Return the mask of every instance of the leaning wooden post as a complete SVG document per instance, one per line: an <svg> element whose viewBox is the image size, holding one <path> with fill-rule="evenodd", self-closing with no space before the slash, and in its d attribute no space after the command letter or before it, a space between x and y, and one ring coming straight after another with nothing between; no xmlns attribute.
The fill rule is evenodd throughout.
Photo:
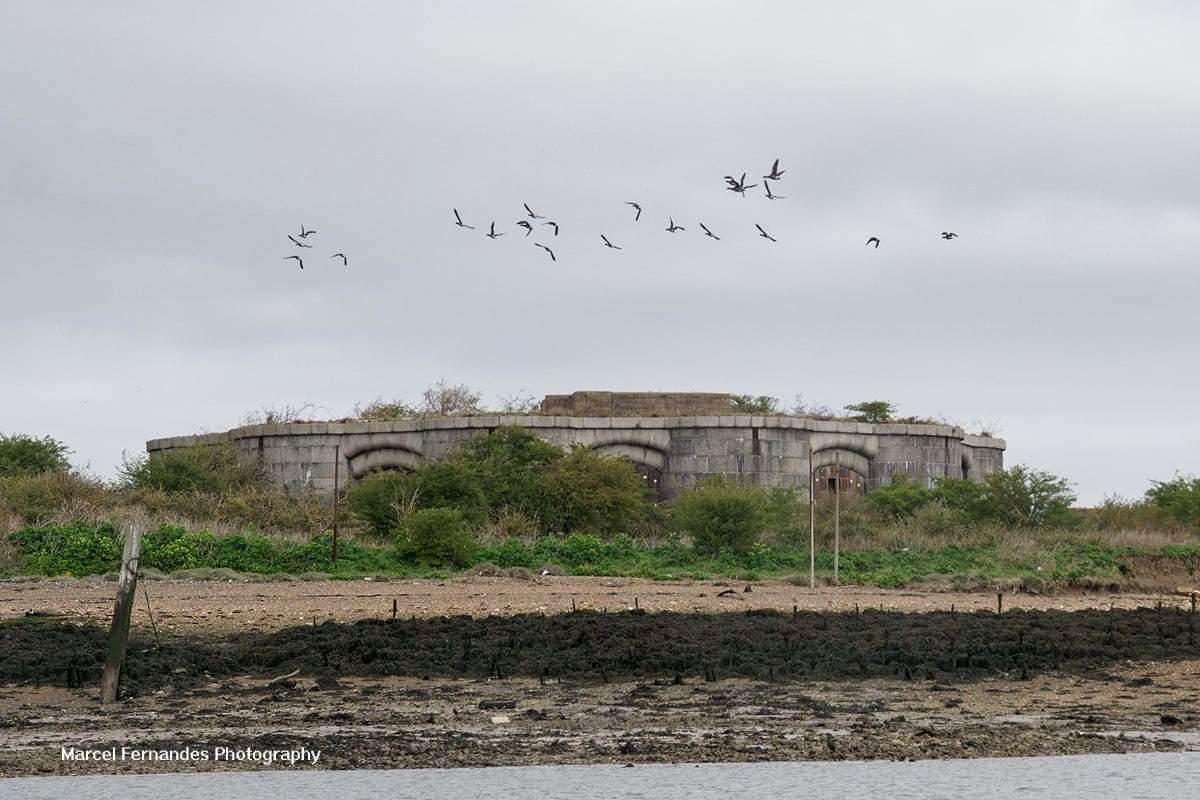
<svg viewBox="0 0 1200 800"><path fill-rule="evenodd" d="M117 701L121 671L127 647L131 614L134 605L140 545L144 526L143 522L133 522L126 526L125 539L119 574L118 586L107 654L101 685L100 703L107 704Z"/></svg>
<svg viewBox="0 0 1200 800"><path fill-rule="evenodd" d="M338 556L338 552L337 548L338 540L338 514L339 492L340 462L340 444L335 445L335 461L333 499L332 528L332 561L336 563Z"/></svg>

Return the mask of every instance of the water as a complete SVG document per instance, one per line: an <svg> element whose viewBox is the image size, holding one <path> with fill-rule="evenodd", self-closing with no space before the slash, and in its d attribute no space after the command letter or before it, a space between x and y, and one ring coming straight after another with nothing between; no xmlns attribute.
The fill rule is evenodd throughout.
<svg viewBox="0 0 1200 800"><path fill-rule="evenodd" d="M199 800L277 800L294 797L346 800L466 800L502 798L576 800L623 798L717 800L812 797L827 800L874 798L881 800L952 800L1022 798L1049 800L1105 799L1136 800L1195 797L1200 793L1200 753L1145 754L902 762L824 762L684 765L507 767L503 768L335 771L297 771L0 779L0 796L8 800L90 800L96 798Z"/></svg>

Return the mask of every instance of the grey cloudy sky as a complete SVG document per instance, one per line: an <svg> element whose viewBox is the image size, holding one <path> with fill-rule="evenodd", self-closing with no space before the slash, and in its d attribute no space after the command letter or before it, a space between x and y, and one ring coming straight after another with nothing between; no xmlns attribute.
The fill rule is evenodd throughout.
<svg viewBox="0 0 1200 800"><path fill-rule="evenodd" d="M735 390L838 405L878 396L898 403L902 412L995 424L1009 441L1008 463L1026 463L1071 477L1083 501L1143 492L1149 478L1200 471L1200 341L1197 336L1200 230L1200 10L1188 2L619 2L127 3L58 2L0 4L0 376L0 431L50 434L73 445L76 461L106 476L147 438L232 427L253 407L315 401L339 415L376 396L413 398L440 375L498 394L589 389ZM723 191L721 175L764 172L778 155L787 171L778 203ZM522 200L561 223L561 236L521 236ZM303 272L283 259L301 222L319 231ZM509 234L496 242L452 226L451 206L482 229L492 219ZM723 237L716 243L698 234L699 219ZM342 249L352 258L349 270L326 256ZM669 214L688 232L663 232ZM625 200L646 207L636 225ZM756 239L758 221L780 241ZM558 261L531 245L549 241ZM603 249L601 232L625 249Z"/></svg>

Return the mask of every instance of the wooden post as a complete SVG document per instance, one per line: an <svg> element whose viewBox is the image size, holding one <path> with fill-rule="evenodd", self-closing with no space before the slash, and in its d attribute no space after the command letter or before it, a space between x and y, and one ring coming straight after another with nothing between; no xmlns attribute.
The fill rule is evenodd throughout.
<svg viewBox="0 0 1200 800"><path fill-rule="evenodd" d="M126 525L124 546L120 567L117 592L108 648L101 686L100 703L107 704L115 702L118 696L121 669L125 655L130 627L130 619L136 596L137 569L144 523L134 522Z"/></svg>
<svg viewBox="0 0 1200 800"><path fill-rule="evenodd" d="M810 589L815 589L815 477L812 463L811 444L810 446L809 482L810 498L809 506L810 514Z"/></svg>
<svg viewBox="0 0 1200 800"><path fill-rule="evenodd" d="M997 592L997 614L1003 613L1003 592Z"/></svg>
<svg viewBox="0 0 1200 800"><path fill-rule="evenodd" d="M339 492L340 462L340 444L335 445L335 462L333 503L332 522L332 561L336 563L338 556L338 514Z"/></svg>

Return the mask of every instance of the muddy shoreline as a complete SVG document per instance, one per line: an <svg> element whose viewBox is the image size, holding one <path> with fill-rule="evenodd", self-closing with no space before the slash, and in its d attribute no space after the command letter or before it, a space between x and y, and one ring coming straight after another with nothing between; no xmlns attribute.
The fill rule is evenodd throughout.
<svg viewBox="0 0 1200 800"><path fill-rule="evenodd" d="M217 746L322 750L318 769L683 761L948 758L1200 749L1200 711L1193 688L1200 677L1200 634L1184 598L1145 596L1006 597L1004 613L995 613L996 596L842 591L806 594L787 584L737 586L737 599L721 585L554 583L470 581L388 587L396 594L425 591L421 615L387 599L386 614L349 614L385 589L364 582L338 587L328 599L308 585L236 587L220 584L151 584L158 621L138 618L127 663L122 704L101 708L96 699L105 617L86 592L65 593L57 582L0 589L0 776L264 768L260 763L62 761L61 747L211 750ZM517 605L521 612L431 614L476 604L491 586L485 605ZM279 622L258 623L236 610L250 603L260 613L282 602ZM636 590L628 606L590 608L595 596ZM575 612L545 613L546 592L575 602ZM701 610L663 610L691 596ZM294 619L314 607L328 611L305 624ZM524 583L523 607L508 587ZM196 596L206 605L186 610Z"/></svg>

